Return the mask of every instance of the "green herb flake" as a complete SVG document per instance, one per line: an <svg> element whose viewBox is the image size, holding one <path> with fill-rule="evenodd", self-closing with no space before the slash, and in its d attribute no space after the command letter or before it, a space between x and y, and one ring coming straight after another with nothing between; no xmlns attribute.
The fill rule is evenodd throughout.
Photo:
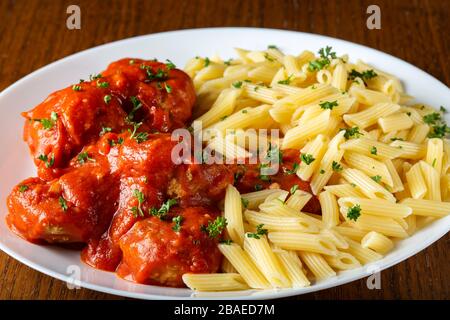
<svg viewBox="0 0 450 320"><path fill-rule="evenodd" d="M59 203L63 211L67 211L68 209L67 203L65 199L64 200L63 196L60 196L58 200L59 200Z"/></svg>
<svg viewBox="0 0 450 320"><path fill-rule="evenodd" d="M221 234L228 224L226 218L222 216L218 216L214 221L209 221L207 226L202 226L201 229L202 231L207 233L210 238L216 238Z"/></svg>
<svg viewBox="0 0 450 320"><path fill-rule="evenodd" d="M163 203L159 209L155 208L151 208L150 210L150 214L153 216L160 217L158 218L162 219L167 215L170 210L171 207L176 205L177 204L177 200L175 199L169 199L164 203Z"/></svg>
<svg viewBox="0 0 450 320"><path fill-rule="evenodd" d="M19 185L19 186L18 188L20 193L22 193L28 190L30 188L26 185Z"/></svg>
<svg viewBox="0 0 450 320"><path fill-rule="evenodd" d="M359 204L356 204L348 209L347 214L347 218L351 220L357 221L357 220L361 214L361 208Z"/></svg>
<svg viewBox="0 0 450 320"><path fill-rule="evenodd" d="M269 234L267 229L263 229L264 224L260 224L256 226L256 233L247 233L247 237L249 238L260 239L261 237L261 236Z"/></svg>
<svg viewBox="0 0 450 320"><path fill-rule="evenodd" d="M378 183L380 183L382 178L380 175L374 175L376 176L372 176L371 179Z"/></svg>
<svg viewBox="0 0 450 320"><path fill-rule="evenodd" d="M370 151L371 154L376 155L377 155L377 148L374 146L373 146Z"/></svg>
<svg viewBox="0 0 450 320"><path fill-rule="evenodd" d="M293 195L299 188L300 187L296 184L294 185L290 188L290 194Z"/></svg>
<svg viewBox="0 0 450 320"><path fill-rule="evenodd" d="M343 169L342 164L341 166L338 162L334 161L332 163L332 170L336 172L341 172Z"/></svg>
<svg viewBox="0 0 450 320"><path fill-rule="evenodd" d="M181 226L183 219L183 217L179 215L177 216L172 218L172 223L173 221L174 225L172 228L175 232L179 232L181 230Z"/></svg>
<svg viewBox="0 0 450 320"><path fill-rule="evenodd" d="M310 165L314 160L315 162L315 159L312 154L302 153L300 156L301 161L305 163L306 165Z"/></svg>
<svg viewBox="0 0 450 320"><path fill-rule="evenodd" d="M338 102L336 100L331 102L327 101L323 102L324 103L319 103L320 107L325 110L330 109L328 110L332 110L334 107L338 106Z"/></svg>

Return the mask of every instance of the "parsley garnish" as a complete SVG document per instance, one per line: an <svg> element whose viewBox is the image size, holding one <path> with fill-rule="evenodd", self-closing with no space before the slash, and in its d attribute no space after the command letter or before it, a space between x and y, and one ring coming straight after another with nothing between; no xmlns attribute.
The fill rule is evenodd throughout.
<svg viewBox="0 0 450 320"><path fill-rule="evenodd" d="M268 49L277 49L279 48L275 45L268 45Z"/></svg>
<svg viewBox="0 0 450 320"><path fill-rule="evenodd" d="M109 83L107 82L99 82L98 80L97 85L98 87L103 88L107 88L109 87Z"/></svg>
<svg viewBox="0 0 450 320"><path fill-rule="evenodd" d="M377 149L374 145L371 149L370 153L374 155L377 155Z"/></svg>
<svg viewBox="0 0 450 320"><path fill-rule="evenodd" d="M134 197L138 200L138 204L137 206L133 206L131 209L132 212L134 217L137 217L138 215L142 217L144 216L144 213L142 209L142 205L145 200L145 196L144 193L137 189L134 189L133 192Z"/></svg>
<svg viewBox="0 0 450 320"><path fill-rule="evenodd" d="M241 201L244 208L247 208L249 204L249 200L241 197Z"/></svg>
<svg viewBox="0 0 450 320"><path fill-rule="evenodd" d="M326 101L322 103L319 103L320 107L325 110L327 109L331 110L335 107L338 106L338 102L336 101L328 102L330 101Z"/></svg>
<svg viewBox="0 0 450 320"><path fill-rule="evenodd" d="M260 239L260 237L267 234L268 232L268 230L267 229L263 229L264 224L260 224L256 226L256 233L247 233L247 237L250 238Z"/></svg>
<svg viewBox="0 0 450 320"><path fill-rule="evenodd" d="M320 56L320 59L314 60L309 62L308 69L311 72L320 70L324 68L330 64L331 60L336 58L336 53L331 51L333 47L329 46L328 46L324 48L321 48L318 52Z"/></svg>
<svg viewBox="0 0 450 320"><path fill-rule="evenodd" d="M440 121L441 121L441 114L434 112L435 113L428 114L424 116L423 117L423 121L427 124L433 125Z"/></svg>
<svg viewBox="0 0 450 320"><path fill-rule="evenodd" d="M77 160L80 164L84 164L87 161L94 161L94 159L90 158L87 152L82 152L77 156Z"/></svg>
<svg viewBox="0 0 450 320"><path fill-rule="evenodd" d="M204 67L206 67L210 65L210 60L207 56L204 61Z"/></svg>
<svg viewBox="0 0 450 320"><path fill-rule="evenodd" d="M364 81L373 78L377 76L377 73L372 69L363 71L362 73L359 72L354 69L352 69L348 77L349 80L353 80L357 77L361 78Z"/></svg>
<svg viewBox="0 0 450 320"><path fill-rule="evenodd" d="M312 154L302 153L300 157L301 161L305 163L306 165L310 165L314 160L315 162L315 159Z"/></svg>
<svg viewBox="0 0 450 320"><path fill-rule="evenodd" d="M233 87L238 89L242 87L242 83L244 82L241 81L237 81L232 84Z"/></svg>
<svg viewBox="0 0 450 320"><path fill-rule="evenodd" d="M42 155L39 155L38 159L44 162L46 167L49 168L53 166L54 162L54 155L52 155L49 159L47 155L40 154Z"/></svg>
<svg viewBox="0 0 450 320"><path fill-rule="evenodd" d="M372 176L371 179L378 183L380 183L380 182L382 178L380 175L374 175L376 176Z"/></svg>
<svg viewBox="0 0 450 320"><path fill-rule="evenodd" d="M348 219L356 221L359 217L361 214L361 208L359 204L357 204L352 207L349 208L347 212L347 217Z"/></svg>
<svg viewBox="0 0 450 320"><path fill-rule="evenodd" d="M286 169L285 172L287 174L295 174L297 171L299 167L299 164L298 163L294 163L293 166L292 170Z"/></svg>
<svg viewBox="0 0 450 320"><path fill-rule="evenodd" d="M291 83L293 75L292 74L286 79L278 81L278 84L282 84L289 85Z"/></svg>
<svg viewBox="0 0 450 320"><path fill-rule="evenodd" d="M359 127L351 127L353 128L340 129L342 130L346 131L345 132L344 136L347 140L354 137L355 138L359 137L364 134L359 132Z"/></svg>
<svg viewBox="0 0 450 320"><path fill-rule="evenodd" d="M139 108L140 109L143 106L140 100L134 96L131 96L130 99L133 105L133 107L129 114L127 115L126 120L128 122L133 122L135 114Z"/></svg>
<svg viewBox="0 0 450 320"><path fill-rule="evenodd" d="M255 185L254 187L255 191L259 191L263 189L263 186L259 184L255 184Z"/></svg>
<svg viewBox="0 0 450 320"><path fill-rule="evenodd" d="M96 74L92 75L93 74L89 75L90 82L91 81L96 80L101 78L102 76L103 75L99 74L94 75Z"/></svg>
<svg viewBox="0 0 450 320"><path fill-rule="evenodd" d="M224 61L224 64L228 66L230 66L232 61L232 59L227 59L229 60Z"/></svg>
<svg viewBox="0 0 450 320"><path fill-rule="evenodd" d="M73 85L72 88L73 91L81 91L81 89L82 89L80 85Z"/></svg>
<svg viewBox="0 0 450 320"><path fill-rule="evenodd" d="M447 113L447 109L445 107L441 106L440 107L440 111L443 113Z"/></svg>
<svg viewBox="0 0 450 320"><path fill-rule="evenodd" d="M172 91L172 87L166 83L165 84L165 88L167 93L171 93Z"/></svg>
<svg viewBox="0 0 450 320"><path fill-rule="evenodd" d="M179 215L175 217L171 220L176 224L171 228L176 232L179 232L181 228L181 224L183 220L183 217Z"/></svg>
<svg viewBox="0 0 450 320"><path fill-rule="evenodd" d="M20 185L19 188L19 192L23 193L24 192L30 188L26 185Z"/></svg>
<svg viewBox="0 0 450 320"><path fill-rule="evenodd" d="M61 196L60 196L58 200L59 200L59 203L61 207L64 210L62 211L67 211L68 209L67 203L65 199Z"/></svg>
<svg viewBox="0 0 450 320"><path fill-rule="evenodd" d="M57 113L53 111L52 113L51 111L51 115L49 119L45 118L41 119L32 119L38 123L39 121L45 130L49 130L52 129L56 122L58 118L58 117Z"/></svg>
<svg viewBox="0 0 450 320"><path fill-rule="evenodd" d="M99 135L102 136L107 133L112 131L112 128L108 127L102 127L102 129Z"/></svg>
<svg viewBox="0 0 450 320"><path fill-rule="evenodd" d="M344 169L343 168L338 162L334 161L332 163L332 170L336 172L340 172Z"/></svg>
<svg viewBox="0 0 450 320"><path fill-rule="evenodd" d="M104 101L106 104L110 104L109 103L111 100L111 96L109 95L105 95L104 97Z"/></svg>
<svg viewBox="0 0 450 320"><path fill-rule="evenodd" d="M432 130L428 135L429 138L444 138L446 135L450 133L450 128L445 124L441 125L436 125L432 127Z"/></svg>
<svg viewBox="0 0 450 320"><path fill-rule="evenodd" d="M320 174L324 174L325 172L324 168L323 170L322 168L320 171Z"/></svg>
<svg viewBox="0 0 450 320"><path fill-rule="evenodd" d="M201 229L204 232L208 233L209 237L211 238L215 238L219 236L228 224L226 218L222 216L218 216L213 222L209 221L207 226L202 226Z"/></svg>
<svg viewBox="0 0 450 320"><path fill-rule="evenodd" d="M292 195L298 190L299 186L297 184L293 185L290 189L290 194Z"/></svg>
<svg viewBox="0 0 450 320"><path fill-rule="evenodd" d="M163 219L167 214L170 210L171 207L177 204L177 200L175 199L169 199L164 203L163 203L159 209L153 208L150 209L150 214L153 216L160 217L158 218Z"/></svg>
<svg viewBox="0 0 450 320"><path fill-rule="evenodd" d="M232 240L228 239L225 240L225 239L221 240L218 242L221 244L231 245L232 244Z"/></svg>
<svg viewBox="0 0 450 320"><path fill-rule="evenodd" d="M169 71L170 70L174 69L176 68L175 64L171 61L172 60L166 59L166 65Z"/></svg>

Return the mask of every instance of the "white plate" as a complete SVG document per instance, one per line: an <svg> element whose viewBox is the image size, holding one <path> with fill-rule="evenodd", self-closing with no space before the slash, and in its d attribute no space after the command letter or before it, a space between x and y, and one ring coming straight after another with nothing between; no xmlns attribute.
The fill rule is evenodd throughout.
<svg viewBox="0 0 450 320"><path fill-rule="evenodd" d="M189 58L199 55L209 56L219 53L222 58L234 57L233 46L254 49L264 49L270 44L275 44L288 53L298 53L305 48L313 51L330 44L338 54L349 54L351 60L361 59L381 69L395 74L402 80L408 93L416 97L418 101L438 107L446 104L449 108L450 92L448 87L423 71L403 61L379 51L345 41L317 35L269 29L237 28L217 28L176 31L138 37L107 44L75 54L44 67L20 80L5 90L0 95L0 127L2 131L0 142L2 153L0 167L1 184L0 189L0 249L14 258L39 271L63 281L72 280L79 267L80 285L90 289L123 296L148 299L187 299L201 297L192 295L191 290L133 284L119 278L113 273L100 271L84 265L80 260L79 252L66 250L50 246L39 246L26 242L9 231L5 223L6 207L6 197L10 192L11 188L24 178L35 175L35 169L30 158L26 144L21 140L23 121L19 113L30 109L43 100L51 92L77 82L82 78L105 69L109 63L122 57L157 58L162 61L168 58L181 68ZM398 242L395 249L381 260L361 268L346 272L306 288L264 291L260 292L252 291L210 294L202 295L201 298L262 299L290 296L316 291L340 285L365 277L375 270L382 270L400 262L417 253L437 240L450 230L450 215L421 230L408 239ZM424 273L421 277L430 277Z"/></svg>

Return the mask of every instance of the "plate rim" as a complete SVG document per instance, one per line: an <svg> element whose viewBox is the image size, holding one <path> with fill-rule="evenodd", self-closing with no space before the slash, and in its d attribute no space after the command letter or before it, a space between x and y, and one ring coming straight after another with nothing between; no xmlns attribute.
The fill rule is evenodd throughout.
<svg viewBox="0 0 450 320"><path fill-rule="evenodd" d="M223 32L230 31L238 31L242 30L254 32L269 32L290 33L294 35L301 35L335 42L339 42L345 45L368 50L377 55L388 56L397 63L405 64L415 72L430 77L440 85L448 90L448 86L440 80L409 62L401 59L393 55L368 46L342 39L319 34L290 30L271 28L237 27L213 27L211 28L192 28L166 31L135 36L106 43L79 51L62 58L56 60L35 70L11 84L0 92L0 99L11 91L39 73L56 66L67 62L89 52L110 46L119 46L134 41L138 41L142 39L164 37L168 35L219 31ZM339 281L339 284L333 283L323 284L319 283L313 286L299 289L294 288L277 290L268 290L257 295L246 295L212 296L199 297L194 295L188 296L175 296L127 291L83 281L79 282L80 287L119 296L143 299L166 300L215 300L219 299L232 300L252 299L257 300L279 298L294 296L318 291L343 285L369 276L370 274L361 276L358 272L347 279ZM42 266L29 260L27 257L14 251L0 241L0 249L11 257L33 269L64 282L70 281L70 277ZM450 231L450 219L448 219L447 230L429 237L413 250L402 254L389 263L384 264L378 271L382 271L404 261L417 254L443 237ZM444 225L443 218L431 223ZM364 268L376 264L376 262L361 266Z"/></svg>

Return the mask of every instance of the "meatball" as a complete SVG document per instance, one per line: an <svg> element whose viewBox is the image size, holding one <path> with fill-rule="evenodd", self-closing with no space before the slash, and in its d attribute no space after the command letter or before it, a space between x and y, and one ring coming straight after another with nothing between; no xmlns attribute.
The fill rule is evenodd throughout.
<svg viewBox="0 0 450 320"><path fill-rule="evenodd" d="M7 201L9 212L7 219L8 225L19 235L32 242L65 243L84 243L90 238L104 232L108 226L115 208L115 204L118 193L118 188L113 177L101 167L88 164L69 171L58 179L48 182L38 178L29 178L17 185L9 196Z"/></svg>
<svg viewBox="0 0 450 320"><path fill-rule="evenodd" d="M98 237L92 237L88 242L87 246L82 253L82 259L88 264L99 269L110 271L114 271L122 258L122 253L119 246L119 239L130 230L136 222L148 217L149 213L152 208L158 208L162 205L164 198L164 193L159 189L149 184L145 176L139 177L123 177L120 182L120 193L118 196L118 205L108 229L104 234Z"/></svg>
<svg viewBox="0 0 450 320"><path fill-rule="evenodd" d="M70 159L75 155L86 145L96 141L103 128L110 128L109 130L119 131L126 127L125 120L126 114L121 107L120 101L112 96L110 101L104 99L109 93L108 89L102 88L94 84L86 82L78 85L77 90L70 87L52 94L43 102L32 110L22 114L26 119L24 130L24 139L28 144L31 153L38 168L38 174L41 178L49 180L58 176L58 168L64 168ZM105 79L97 81L108 81Z"/></svg>
<svg viewBox="0 0 450 320"><path fill-rule="evenodd" d="M224 198L226 188L228 184L233 184L233 168L222 164L198 164L192 163L190 164L183 164L177 167L175 173L174 177L170 182L168 192L169 196L179 198L182 206L193 206L204 205L208 206L216 204Z"/></svg>
<svg viewBox="0 0 450 320"><path fill-rule="evenodd" d="M148 126L151 130L155 130L161 132L168 132L186 125L191 117L196 97L194 87L191 79L186 73L178 69L173 68L172 64L167 65L153 60L148 61L139 59L122 59L112 63L108 67L102 74L111 79L111 91L122 96L124 100L124 109L129 112L138 106L131 104L130 97L135 97L141 104L135 115L137 120Z"/></svg>
<svg viewBox="0 0 450 320"><path fill-rule="evenodd" d="M215 219L219 212L205 207L191 207L183 209L176 208L170 212L170 219L162 220L156 217L152 217L138 222L119 240L120 246L123 253L123 259L117 270L120 277L140 283L179 287L183 286L182 275L186 273L213 273L218 271L221 261L221 255L217 245L217 240L211 238L202 230L202 226ZM181 223L178 227L171 220L175 217L181 217Z"/></svg>

